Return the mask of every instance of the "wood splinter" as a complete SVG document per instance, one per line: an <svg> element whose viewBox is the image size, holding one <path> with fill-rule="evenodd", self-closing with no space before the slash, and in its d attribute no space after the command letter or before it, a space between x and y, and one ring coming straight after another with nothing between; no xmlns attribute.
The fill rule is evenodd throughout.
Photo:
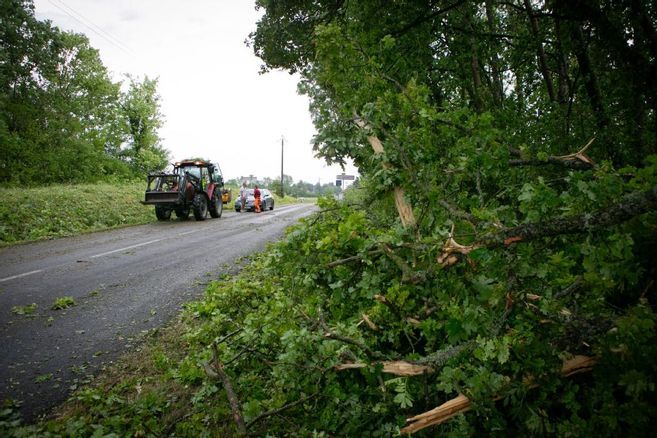
<svg viewBox="0 0 657 438"><path fill-rule="evenodd" d="M471 408L471 402L465 395L459 394L458 396L429 411L414 416L407 419L407 426L401 429L401 434L411 434L431 426L442 424L458 414L468 412ZM577 374L591 371L592 367L598 360L594 357L578 355L562 363L561 373L564 377L568 377Z"/></svg>
<svg viewBox="0 0 657 438"><path fill-rule="evenodd" d="M404 361L383 361L372 365L380 364L383 366L382 371L385 373L406 377L422 375L434 372L433 368L425 365L419 365ZM369 365L365 363L345 363L334 366L334 370L339 371L353 369L359 369L368 367Z"/></svg>
<svg viewBox="0 0 657 438"><path fill-rule="evenodd" d="M444 245L443 245L441 254L437 257L437 261L441 266L446 267L450 266L456 263L458 259L454 254L468 255L471 252L481 247L480 245L462 245L455 241L453 237L454 229L454 224L452 228Z"/></svg>

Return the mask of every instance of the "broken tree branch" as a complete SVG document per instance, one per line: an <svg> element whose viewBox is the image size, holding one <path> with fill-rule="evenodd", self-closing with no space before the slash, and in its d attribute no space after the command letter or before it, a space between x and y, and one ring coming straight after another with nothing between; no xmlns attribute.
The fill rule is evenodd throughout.
<svg viewBox="0 0 657 438"><path fill-rule="evenodd" d="M323 334L325 338L334 340L353 345L357 347L363 351L369 358L373 359L380 358L381 354L377 352L374 352L368 347L363 342L328 331Z"/></svg>
<svg viewBox="0 0 657 438"><path fill-rule="evenodd" d="M453 239L454 225L452 225L452 228L447 239L442 248L442 253L438 256L437 261L441 266L445 267L450 266L456 263L458 259L454 254L466 255L482 246L475 244L466 246L458 243Z"/></svg>
<svg viewBox="0 0 657 438"><path fill-rule="evenodd" d="M458 209L454 206L448 202L444 200L439 200L438 203L454 217L467 220L468 221L475 225L479 224L479 220L469 213Z"/></svg>
<svg viewBox="0 0 657 438"><path fill-rule="evenodd" d="M415 272L402 258L395 254L389 245L384 243L380 245L382 249L385 253L399 268L402 272L402 282L408 282L406 283L416 284L421 282L425 280L425 275L421 272Z"/></svg>
<svg viewBox="0 0 657 438"><path fill-rule="evenodd" d="M421 365L427 365L433 368L440 368L449 360L459 355L475 345L475 341L469 341L453 346L451 345L444 349L435 352L425 357L414 362Z"/></svg>
<svg viewBox="0 0 657 438"><path fill-rule="evenodd" d="M298 400L286 404L278 408L272 409L258 415L249 421L246 425L247 428L249 428L257 422L267 417L279 414L279 413L303 403L310 399L315 397L319 395L319 393L314 393L303 397Z"/></svg>
<svg viewBox="0 0 657 438"><path fill-rule="evenodd" d="M571 217L556 218L541 222L525 224L503 230L479 241L476 245L483 247L492 248L523 241L528 241L546 237L589 232L601 228L622 223L642 214L657 209L657 186L642 192L634 192L622 197L620 201L612 205L593 212Z"/></svg>
<svg viewBox="0 0 657 438"><path fill-rule="evenodd" d="M587 170L596 166L592 159L585 154L586 151L591 145L595 139L594 137L580 150L576 153L560 156L549 156L546 160L532 159L524 159L520 158L509 161L509 165L514 167L519 166L532 165L537 166L551 164L558 165L577 170ZM521 155L518 150L511 150L511 152L517 155Z"/></svg>
<svg viewBox="0 0 657 438"><path fill-rule="evenodd" d="M389 308L395 316L396 315L400 320L404 319L402 314L398 307L384 296L379 294L375 294L373 297L375 300L383 304Z"/></svg>
<svg viewBox="0 0 657 438"><path fill-rule="evenodd" d="M333 268L341 265L350 263L356 261L361 261L365 258L359 254L352 256L337 260L331 262L326 265L327 268ZM375 255L383 253L383 250L379 249L374 249L367 252L367 255Z"/></svg>
<svg viewBox="0 0 657 438"><path fill-rule="evenodd" d="M403 188L396 186L394 189L394 195L395 203L402 225L406 227L415 227L417 222L414 216L412 208L405 198ZM367 138L375 154L376 155L384 153L384 148L381 141L377 136L368 134ZM361 117L355 114L355 122L361 129L368 130L369 126ZM390 163L383 163L384 168L390 168L392 167Z"/></svg>
<svg viewBox="0 0 657 438"><path fill-rule="evenodd" d="M371 364L371 365L375 365L379 364L383 366L382 371L385 373L407 377L433 373L434 369L426 365L420 365L404 361L384 361ZM369 365L365 363L345 363L334 366L334 369L338 371L353 369L359 369L368 367Z"/></svg>
<svg viewBox="0 0 657 438"><path fill-rule="evenodd" d="M378 331L379 329L377 325L373 322L371 320L368 315L363 313L362 315L362 319L370 329L374 331Z"/></svg>
<svg viewBox="0 0 657 438"><path fill-rule="evenodd" d="M248 435L246 427L241 413L239 400L236 395L231 382L229 378L226 374L223 365L218 359L217 344L213 342L212 347L212 359L210 363L204 363L203 366L207 375L212 378L219 378L222 382L231 408L233 419L236 424L238 432L238 436L246 436Z"/></svg>
<svg viewBox="0 0 657 438"><path fill-rule="evenodd" d="M458 414L468 412L471 408L471 401L464 394L459 394L458 396L429 411L423 413L407 419L407 426L401 429L401 434L411 434L431 426L442 424ZM578 355L562 363L561 373L564 377L568 377L577 374L591 371L593 365L597 362L597 358Z"/></svg>

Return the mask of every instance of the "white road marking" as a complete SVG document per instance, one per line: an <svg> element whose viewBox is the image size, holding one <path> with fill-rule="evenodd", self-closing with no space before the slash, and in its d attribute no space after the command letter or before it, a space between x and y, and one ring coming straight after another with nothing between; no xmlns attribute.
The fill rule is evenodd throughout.
<svg viewBox="0 0 657 438"><path fill-rule="evenodd" d="M182 236L198 232L198 230L194 230L190 231L177 234L179 235L177 236Z"/></svg>
<svg viewBox="0 0 657 438"><path fill-rule="evenodd" d="M0 282L10 281L11 280L23 277L42 272L42 270L34 270L36 271L32 271L21 274L16 275L0 279Z"/></svg>
<svg viewBox="0 0 657 438"><path fill-rule="evenodd" d="M147 245L161 241L163 239L158 239L150 241L141 243L114 250L99 254L88 257L91 258L96 258L101 257L115 253L120 252L131 249Z"/></svg>

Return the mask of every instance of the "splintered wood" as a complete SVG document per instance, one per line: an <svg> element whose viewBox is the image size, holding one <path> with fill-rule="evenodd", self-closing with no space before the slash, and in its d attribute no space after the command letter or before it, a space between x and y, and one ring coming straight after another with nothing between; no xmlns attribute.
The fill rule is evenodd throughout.
<svg viewBox="0 0 657 438"><path fill-rule="evenodd" d="M407 419L407 423L412 423L400 430L402 434L408 433L408 434L416 432L430 426L440 424L448 420L457 414L467 412L471 407L470 399L460 393L456 398L450 400L431 410Z"/></svg>
<svg viewBox="0 0 657 438"><path fill-rule="evenodd" d="M407 426L401 429L401 434L409 434L414 433L430 426L442 424L458 414L468 412L471 408L471 402L465 395L460 394L456 397L431 410L407 419ZM577 374L591 371L592 367L598 360L594 357L578 355L562 363L561 373L564 377L568 377Z"/></svg>
<svg viewBox="0 0 657 438"><path fill-rule="evenodd" d="M577 374L591 371L592 368L598 360L594 357L579 355L577 355L572 358L564 362L562 366L561 372L563 376L568 377Z"/></svg>
<svg viewBox="0 0 657 438"><path fill-rule="evenodd" d="M412 208L405 198L403 189L400 187L394 187L394 194L395 204L402 224L406 227L416 227L416 220ZM375 154L381 154L385 151L382 143L378 137L370 134L367 138ZM366 122L356 115L355 121L358 126L363 129L369 128ZM391 168L390 163L383 163L384 168Z"/></svg>
<svg viewBox="0 0 657 438"><path fill-rule="evenodd" d="M453 237L454 227L452 224L452 228L447 240L443 245L441 254L437 258L437 263L444 267L450 266L456 263L458 259L454 254L456 253L466 255L482 246L478 245L462 245L455 241Z"/></svg>
<svg viewBox="0 0 657 438"><path fill-rule="evenodd" d="M382 370L385 373L405 377L416 376L431 373L434 371L431 367L423 365L418 365L403 361L384 361L379 363L384 366ZM353 369L365 368L370 365L363 363L346 363L335 366L334 369L338 371Z"/></svg>

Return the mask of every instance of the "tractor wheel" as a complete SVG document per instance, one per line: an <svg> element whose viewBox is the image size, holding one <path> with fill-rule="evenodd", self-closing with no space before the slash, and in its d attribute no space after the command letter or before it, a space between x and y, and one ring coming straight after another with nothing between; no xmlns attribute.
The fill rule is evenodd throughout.
<svg viewBox="0 0 657 438"><path fill-rule="evenodd" d="M158 220L162 221L166 221L170 219L171 215L171 210L159 205L155 205L155 213Z"/></svg>
<svg viewBox="0 0 657 438"><path fill-rule="evenodd" d="M221 197L222 196L217 193L215 193L209 207L209 211L212 218L220 218L222 214L223 210L223 203Z"/></svg>
<svg viewBox="0 0 657 438"><path fill-rule="evenodd" d="M187 220L189 217L190 213L190 209L188 208L179 207L175 209L176 216L181 220Z"/></svg>
<svg viewBox="0 0 657 438"><path fill-rule="evenodd" d="M194 216L197 221L202 221L206 219L208 208L207 198L201 193L197 193L194 197L192 207Z"/></svg>

